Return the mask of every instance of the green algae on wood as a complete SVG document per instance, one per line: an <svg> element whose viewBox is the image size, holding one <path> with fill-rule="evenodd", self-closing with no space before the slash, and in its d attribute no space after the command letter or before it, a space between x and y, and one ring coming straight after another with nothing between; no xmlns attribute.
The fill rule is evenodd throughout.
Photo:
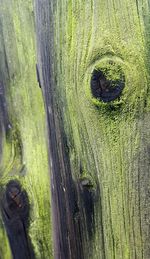
<svg viewBox="0 0 150 259"><path fill-rule="evenodd" d="M141 2L133 0L100 1L96 0L78 1L65 0L62 2L45 0L43 4L37 0L36 5L37 10L36 17L36 24L39 30L37 34L38 56L40 65L40 73L43 80L42 88L45 96L48 118L51 122L50 130L54 122L56 131L55 138L61 139L57 132L65 132L67 147L67 152L70 162L71 172L78 194L78 213L83 232L78 242L83 241L82 251L85 258L128 258L139 258L148 259L150 254L149 235L146 231L149 227L149 214L150 210L149 199L149 168L148 164L149 148L149 65L148 57L149 49L149 35L150 25L148 15L150 10L147 0ZM118 100L113 101L109 104L101 102L92 96L90 87L91 73L102 61L110 59L119 61L125 76L125 86ZM86 218L86 209L83 204L78 183L82 177L83 170L87 172L96 184L98 191L97 198L94 202L94 216L95 226L91 239L88 235L88 228ZM65 183L65 176L60 169L60 174ZM61 146L58 150L61 154ZM71 240L71 234L67 238ZM68 252L70 247L68 240ZM113 76L116 76L113 70Z"/></svg>
<svg viewBox="0 0 150 259"><path fill-rule="evenodd" d="M51 235L51 214L49 174L46 141L46 134L45 113L43 103L42 95L37 82L36 73L35 40L34 14L33 9L33 1L27 1L16 0L9 1L1 1L0 8L0 21L1 25L0 32L0 76L6 91L6 99L8 112L11 125L10 133L3 136L3 150L2 159L0 167L0 186L3 190L8 181L13 179L17 179L27 191L29 197L30 207L30 223L29 232L36 256L36 258L53 258L53 248ZM4 227L1 223L0 232L1 239L0 246L0 257L10 259L11 255Z"/></svg>

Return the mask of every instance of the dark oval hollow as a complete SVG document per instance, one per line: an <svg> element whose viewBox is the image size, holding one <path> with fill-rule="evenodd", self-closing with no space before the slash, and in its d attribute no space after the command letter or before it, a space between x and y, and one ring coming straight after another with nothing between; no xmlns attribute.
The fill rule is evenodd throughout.
<svg viewBox="0 0 150 259"><path fill-rule="evenodd" d="M7 184L2 197L0 207L1 205L1 210L2 216L6 230L12 253L13 259L35 259L35 255L33 247L28 233L29 221L29 216L30 208L28 196L27 192L25 191L17 180L10 180Z"/></svg>
<svg viewBox="0 0 150 259"><path fill-rule="evenodd" d="M18 220L23 220L25 225L28 226L29 215L29 211L30 209L28 196L25 190L23 190L20 184L17 180L12 180L7 183L5 192L3 195L2 203L3 217L5 223L7 224L7 221L11 221L13 222L15 218L20 219Z"/></svg>
<svg viewBox="0 0 150 259"><path fill-rule="evenodd" d="M104 102L108 102L112 101L116 99L120 96L125 85L125 77L123 73L121 73L120 78L116 80L108 80L102 71L97 69L94 69L92 73L91 82L91 90L93 97L94 97Z"/></svg>

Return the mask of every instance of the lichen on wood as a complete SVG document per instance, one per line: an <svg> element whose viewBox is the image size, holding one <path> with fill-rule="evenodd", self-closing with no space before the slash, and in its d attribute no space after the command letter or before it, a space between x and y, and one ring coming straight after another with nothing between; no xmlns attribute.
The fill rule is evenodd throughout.
<svg viewBox="0 0 150 259"><path fill-rule="evenodd" d="M33 1L24 1L20 0L4 1L0 1L0 80L5 90L5 96L7 112L9 118L10 126L8 132L4 129L0 132L2 140L2 145L0 171L0 182L1 196L9 180L13 180L18 181L28 194L30 206L29 227L29 234L33 247L36 258L53 258L53 251L51 227L51 214L50 191L50 183L47 154L45 114L41 90L38 85L36 74L35 30L34 16ZM11 254L7 236L2 221L2 217L0 217L0 258L7 259L11 258ZM0 115L0 119L3 123L3 117Z"/></svg>
<svg viewBox="0 0 150 259"><path fill-rule="evenodd" d="M64 165L64 156L68 158L67 162L70 166L69 173L74 182L77 193L78 209L78 219L83 233L76 241L75 249L71 245L73 244L70 226L68 220L68 239L65 244L59 239L57 230L54 234L56 247L55 246L56 257L62 252L61 258L64 258L64 246L70 257L77 252L77 248L82 247L82 255L78 258L128 258L141 258L148 259L150 254L149 235L146 231L149 227L149 214L150 210L149 199L149 169L148 165L149 143L149 54L149 35L150 25L148 16L149 12L149 5L147 0L141 1L128 0L118 1L100 1L96 0L78 1L65 0L61 2L47 0L43 2L36 0L36 9L37 41L38 60L40 67L40 75L42 79L42 86L47 112L49 131L49 137L55 138L55 143L50 139L50 159L55 163L54 152L61 166L58 171L52 164L52 180L54 184L53 197L57 204L55 213L68 202L69 188L66 183L68 175ZM115 63L119 63L125 76L125 85L119 97L108 103L93 97L90 85L92 72L106 60L110 60ZM97 199L93 201L94 221L92 239L88 235L88 224L86 218L87 211L78 184L84 170L96 182ZM59 183L55 177L56 171L59 172L66 193L65 202L60 193L54 189L59 188ZM54 223L59 225L64 219L60 210L60 218L55 219ZM52 149L52 143L57 145L57 151ZM64 143L62 135L65 135L66 142ZM58 239L62 245L62 250L59 246ZM114 69L112 78L116 78ZM74 222L73 228L77 228ZM63 151L67 145L66 152Z"/></svg>

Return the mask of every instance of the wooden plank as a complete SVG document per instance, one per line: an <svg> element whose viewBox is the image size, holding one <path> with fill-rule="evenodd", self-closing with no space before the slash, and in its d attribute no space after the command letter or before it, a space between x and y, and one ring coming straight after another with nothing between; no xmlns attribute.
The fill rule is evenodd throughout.
<svg viewBox="0 0 150 259"><path fill-rule="evenodd" d="M55 246L55 258L85 258L148 259L150 255L149 237L150 239L149 226L150 201L149 194L150 183L149 178L149 147L150 141L149 116L149 33L150 29L149 16L149 2L145 0L141 1L129 0L112 0L104 1L94 0L78 1L66 0L60 1L36 0L36 9L37 46L39 73L46 106L49 135L50 162L51 166L52 199ZM111 101L102 102L101 93L97 98L91 94L91 78L95 69L104 73L106 78L101 78L99 73L100 91L106 94L113 91L121 75L125 75L125 85L119 97Z"/></svg>
<svg viewBox="0 0 150 259"><path fill-rule="evenodd" d="M34 253L36 258L53 258L53 248L51 234L51 215L50 192L50 184L47 153L45 115L43 103L42 94L37 81L36 74L35 39L34 14L32 1L12 0L0 1L0 90L5 88L5 98L4 91L0 92L0 135L0 151L0 178L1 200L2 212L4 209L11 215L9 219L3 215L3 221L5 222L6 231L1 216L0 218L0 258L5 259L11 258L11 253L6 232L7 231L14 258L33 258ZM22 196L24 192L29 200L28 217L28 225L25 224L22 215L23 206L27 206L26 201L18 208L20 199L24 200ZM13 199L12 191L8 191L12 180L17 181L22 191ZM2 198L8 193L11 196L6 199ZM30 240L33 253L30 250L29 246ZM16 209L14 213L11 205ZM18 248L16 250L16 242Z"/></svg>

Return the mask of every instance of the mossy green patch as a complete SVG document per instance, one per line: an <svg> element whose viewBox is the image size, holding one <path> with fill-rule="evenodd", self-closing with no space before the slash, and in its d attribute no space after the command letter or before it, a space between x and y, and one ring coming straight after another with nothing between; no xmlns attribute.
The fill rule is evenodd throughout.
<svg viewBox="0 0 150 259"><path fill-rule="evenodd" d="M142 190L137 191L137 185L139 174L139 152L142 148L141 134L142 126L139 126L139 122L143 117L145 111L149 112L149 66L147 62L147 50L148 46L145 31L148 35L149 28L148 15L149 7L144 0L144 18L143 10L139 1L98 1L76 1L76 3L66 0L58 5L55 11L54 22L56 25L53 36L56 41L54 58L58 61L61 59L61 65L56 64L57 72L57 83L56 90L58 98L62 98L65 104L62 117L63 115L66 134L70 144L70 158L74 179L80 178L80 163L85 169L87 178L91 176L95 181L99 183L101 196L101 202L96 204L95 213L97 227L95 235L95 241L93 238L93 258L135 258L136 252L139 257L143 258L143 241L146 237L140 231L141 226L140 219L140 209L137 204L140 200ZM101 70L106 74L109 80L118 80L123 73L125 77L125 86L119 98L109 103L106 103L93 97L91 93L91 75L95 68ZM61 34L64 40L63 42L58 41L57 35L59 30L58 15L65 24L61 30ZM100 219L100 212L102 209L102 222ZM104 246L101 244L104 237ZM68 5L68 9L64 8Z"/></svg>
<svg viewBox="0 0 150 259"><path fill-rule="evenodd" d="M18 179L23 187L28 193L31 208L30 215L30 223L29 234L36 254L36 258L53 258L52 230L51 223L50 183L48 163L48 159L46 137L46 121L44 108L42 94L37 82L36 73L35 42L34 14L33 11L33 2L31 1L11 0L13 1L2 1L0 10L2 27L1 38L1 45L5 54L4 63L0 65L3 69L3 74L1 70L1 76L3 76L6 90L6 98L9 117L12 127L4 138L3 145L3 154L1 164L1 185L4 189L6 183L11 179ZM1 246L6 243L6 235L0 227L0 234L2 238ZM2 259L7 254L10 259L8 247L4 255L2 250Z"/></svg>

